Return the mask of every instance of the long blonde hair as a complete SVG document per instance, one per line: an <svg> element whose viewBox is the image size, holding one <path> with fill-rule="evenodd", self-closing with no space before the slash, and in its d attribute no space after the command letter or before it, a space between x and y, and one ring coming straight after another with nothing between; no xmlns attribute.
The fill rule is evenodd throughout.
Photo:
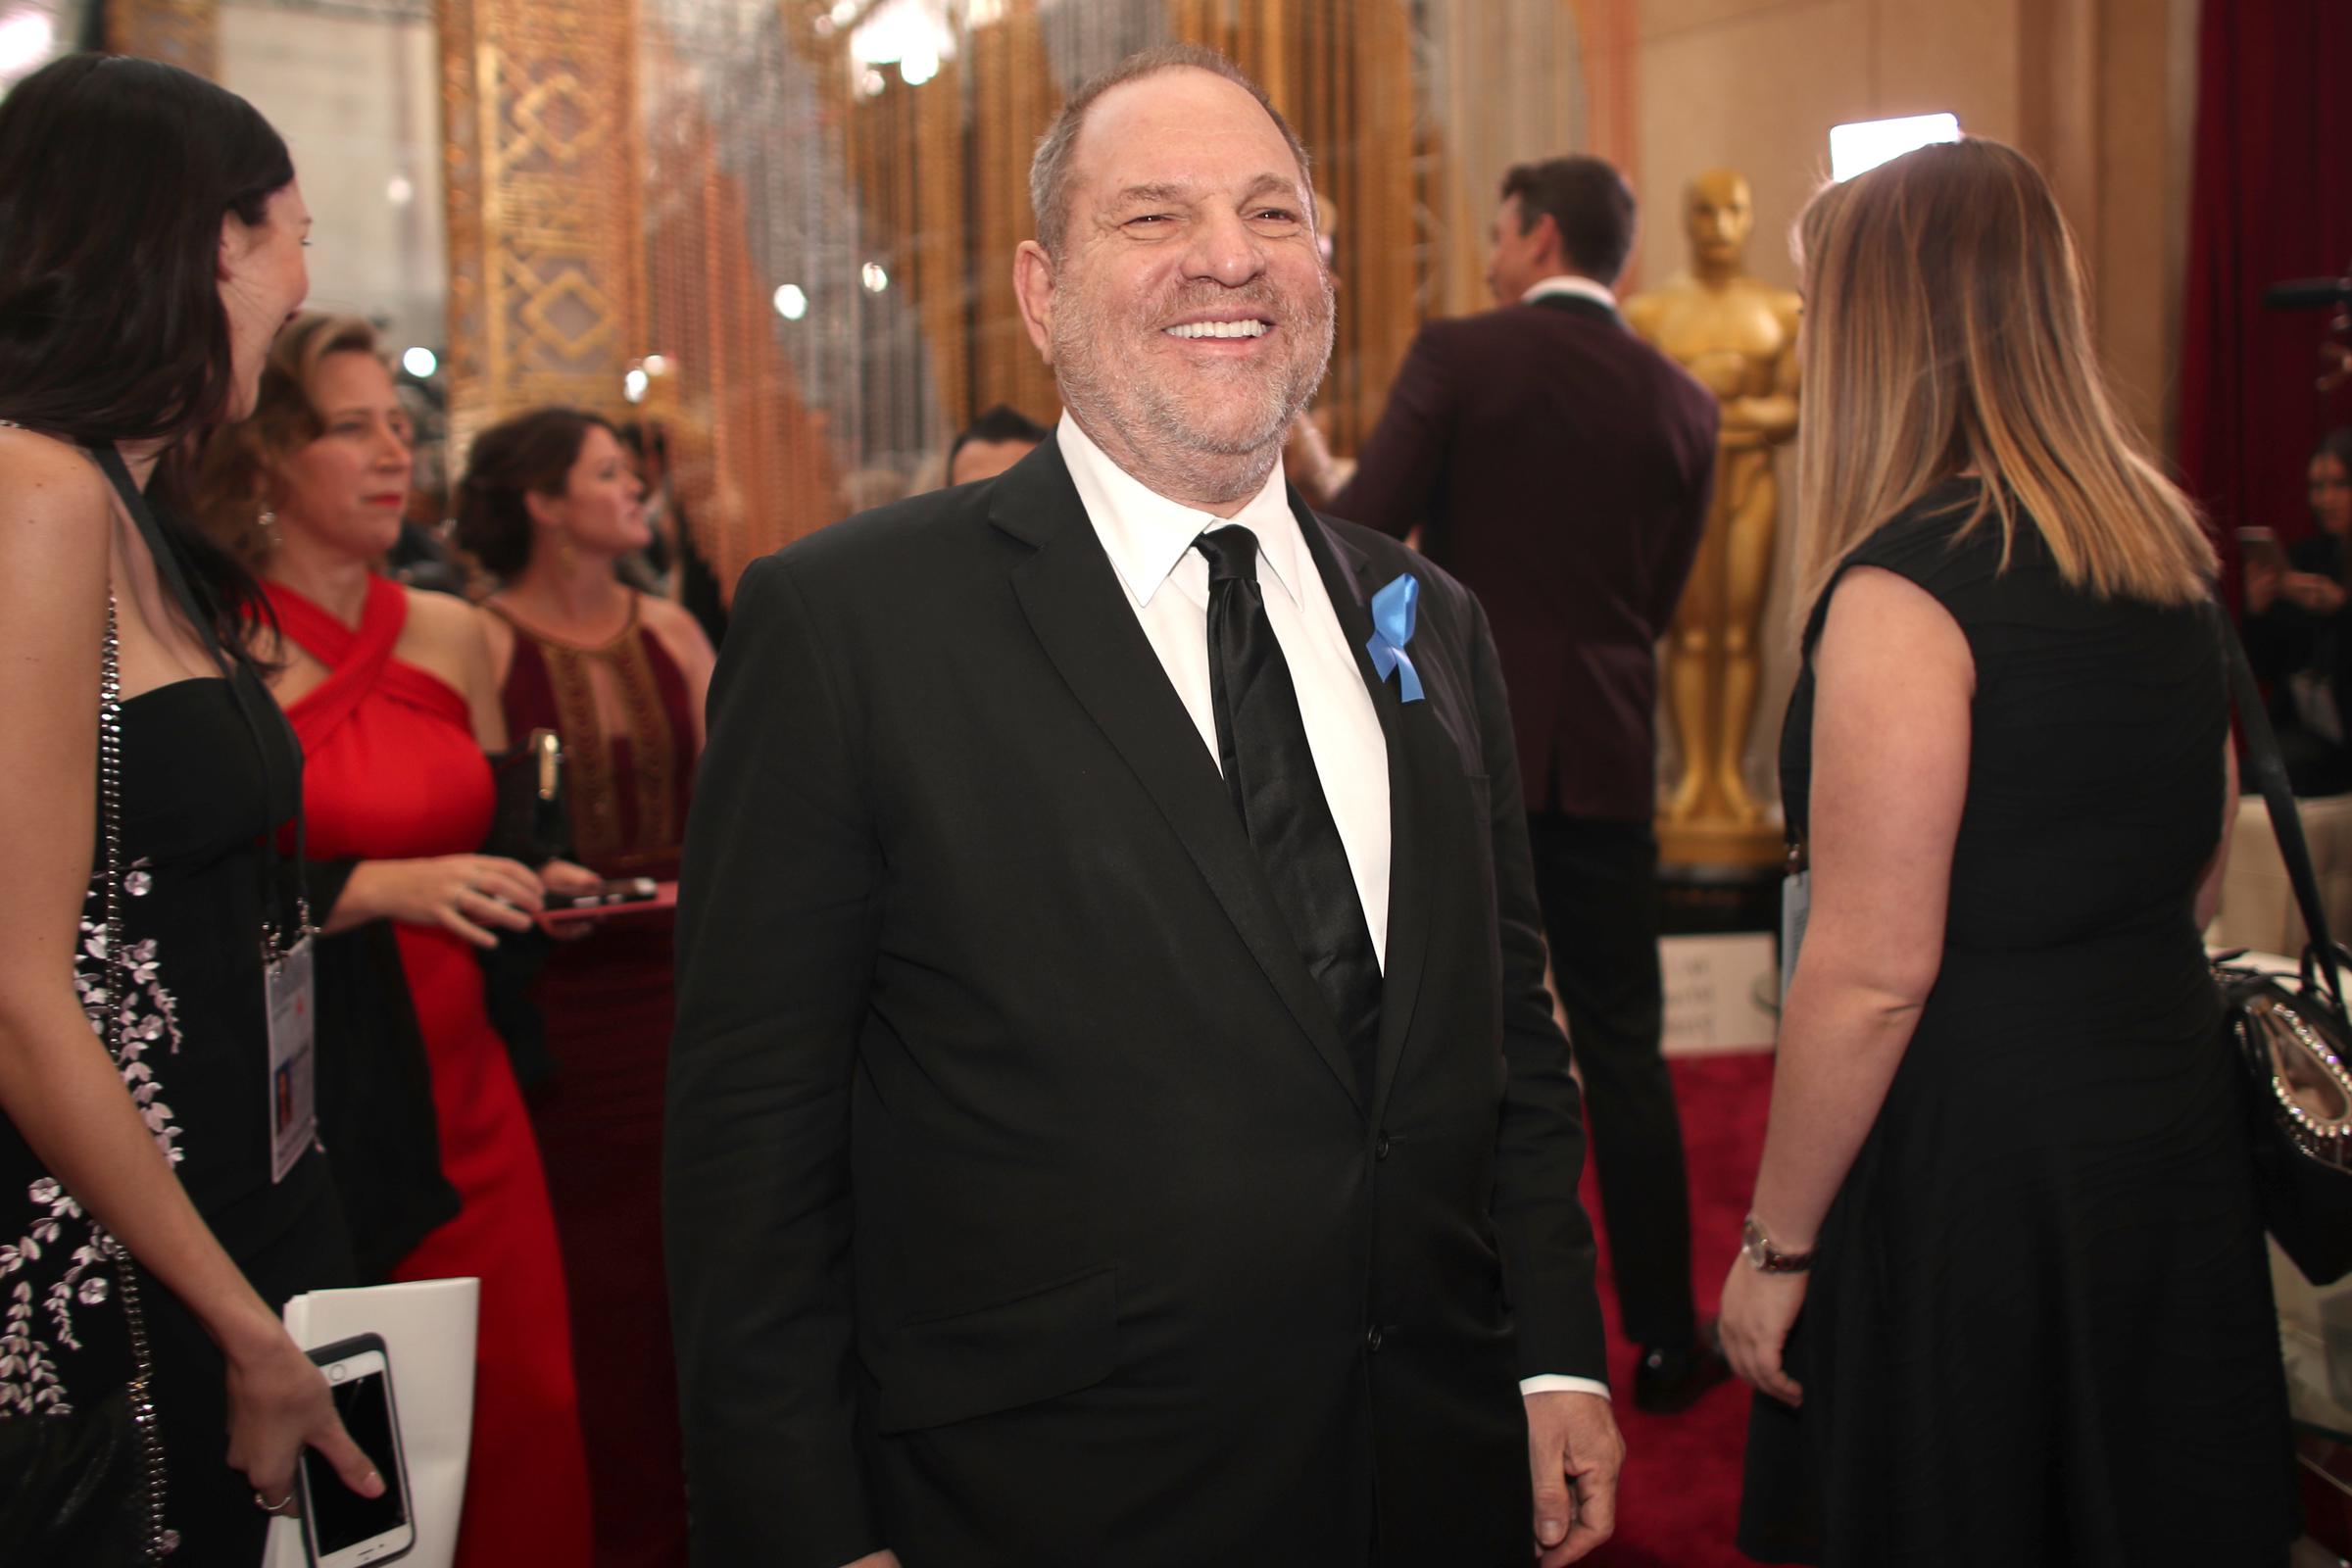
<svg viewBox="0 0 2352 1568"><path fill-rule="evenodd" d="M1818 194L1798 221L1806 305L1800 365L1807 402L1799 434L1798 565L1800 625L1849 551L1940 481L1971 469L1985 482L1960 532L1997 521L2007 565L2021 516L2033 520L2063 579L2099 595L2172 605L2209 594L2217 561L2192 505L2160 471L2113 408L2087 328L2077 250L2047 183L2030 160L2001 143L1974 138L1921 149Z"/></svg>

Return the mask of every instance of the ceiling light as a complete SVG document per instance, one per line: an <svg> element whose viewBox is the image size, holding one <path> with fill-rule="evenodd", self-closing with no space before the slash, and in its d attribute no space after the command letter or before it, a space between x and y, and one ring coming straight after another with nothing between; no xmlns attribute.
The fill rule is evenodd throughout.
<svg viewBox="0 0 2352 1568"><path fill-rule="evenodd" d="M47 59L56 44L55 24L49 15L40 11L23 11L0 21L0 77L11 78L28 73Z"/></svg>
<svg viewBox="0 0 2352 1568"><path fill-rule="evenodd" d="M1830 136L1833 178L1839 183L1925 145L1955 142L1962 138L1957 117L1949 112L1929 115L1845 123L1831 127Z"/></svg>

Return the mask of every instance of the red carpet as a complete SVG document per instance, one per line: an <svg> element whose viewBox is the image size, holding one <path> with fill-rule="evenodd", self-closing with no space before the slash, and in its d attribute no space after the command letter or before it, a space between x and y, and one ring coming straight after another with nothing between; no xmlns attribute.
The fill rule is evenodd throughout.
<svg viewBox="0 0 2352 1568"><path fill-rule="evenodd" d="M1601 1301L1611 1334L1611 1383L1629 1450L1616 1536L1586 1562L1604 1568L1743 1568L1750 1562L1733 1544L1749 1397L1748 1389L1735 1381L1714 1389L1690 1410L1676 1417L1645 1416L1631 1404L1635 1350L1620 1340L1605 1234L1601 1244ZM1689 1161L1696 1291L1701 1318L1714 1314L1725 1273L1734 1258L1763 1142L1773 1059L1767 1052L1671 1059ZM1588 1163L1585 1200L1598 1225L1598 1199Z"/></svg>

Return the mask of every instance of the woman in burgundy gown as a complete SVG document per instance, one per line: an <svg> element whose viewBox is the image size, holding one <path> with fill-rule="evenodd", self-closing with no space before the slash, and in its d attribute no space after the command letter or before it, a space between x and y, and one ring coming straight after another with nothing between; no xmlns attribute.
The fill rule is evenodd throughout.
<svg viewBox="0 0 2352 1568"><path fill-rule="evenodd" d="M579 1568L590 1560L588 1479L581 1446L564 1279L537 1147L505 1046L488 1019L475 948L495 944L494 928L524 929L543 901L539 876L517 862L472 853L491 829L495 793L484 751L505 745L479 612L451 597L399 587L370 569L397 532L412 466L405 416L366 322L307 316L285 328L272 351L254 420L222 437L208 463L208 493L263 503L264 584L280 635L261 637L261 652L280 666L273 685L304 746L311 856L358 861L325 922L330 934L374 919L391 919L428 1060L443 1172L463 1200L458 1216L428 1233L392 1271L395 1280L475 1276L481 1280L473 1431L457 1562L464 1568Z"/></svg>
<svg viewBox="0 0 2352 1568"><path fill-rule="evenodd" d="M506 582L489 602L491 645L510 731L551 728L563 738L572 857L608 877L675 878L713 654L698 623L680 606L631 590L614 576L614 562L648 542L641 487L612 429L592 416L554 408L519 416L476 437L462 494L459 540ZM662 1114L672 1008L671 917L623 906L578 941L559 945L536 990L557 1070L531 1101L564 1246L579 1347L588 1352L579 1383L594 1486L599 1568L650 1568L686 1562L685 1501L659 1212Z"/></svg>

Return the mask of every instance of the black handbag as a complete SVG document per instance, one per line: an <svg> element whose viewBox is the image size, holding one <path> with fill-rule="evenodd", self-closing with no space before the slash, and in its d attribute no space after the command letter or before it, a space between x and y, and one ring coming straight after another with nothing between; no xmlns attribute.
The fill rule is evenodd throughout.
<svg viewBox="0 0 2352 1568"><path fill-rule="evenodd" d="M2265 1227L2309 1281L2325 1287L2352 1272L2352 1026L2343 1004L2342 971L2352 959L2331 938L2294 797L2256 682L2235 633L2224 623L2230 681L2254 778L2263 794L2308 936L2295 989L2248 967L2223 962L2215 967L2226 1004L2226 1037L2249 1076L2249 1129Z"/></svg>
<svg viewBox="0 0 2352 1568"><path fill-rule="evenodd" d="M147 1458L127 1389L120 1387L72 1416L34 1415L0 1421L0 1472L9 1483L0 1489L0 1537L11 1564L118 1568L155 1560L147 1550L148 1495Z"/></svg>
<svg viewBox="0 0 2352 1568"><path fill-rule="evenodd" d="M549 859L569 857L569 838L563 785L563 750L554 730L534 729L519 745L490 757L495 792L495 817L481 853L513 858L537 869Z"/></svg>
<svg viewBox="0 0 2352 1568"><path fill-rule="evenodd" d="M554 731L534 729L518 746L491 758L497 803L493 825L481 853L516 859L534 868L570 854L561 741ZM519 1085L527 1092L553 1076L558 1065L547 1045L545 1017L529 994L552 953L552 942L543 930L502 933L498 946L475 955L484 974L486 1008L492 1024L505 1043Z"/></svg>

